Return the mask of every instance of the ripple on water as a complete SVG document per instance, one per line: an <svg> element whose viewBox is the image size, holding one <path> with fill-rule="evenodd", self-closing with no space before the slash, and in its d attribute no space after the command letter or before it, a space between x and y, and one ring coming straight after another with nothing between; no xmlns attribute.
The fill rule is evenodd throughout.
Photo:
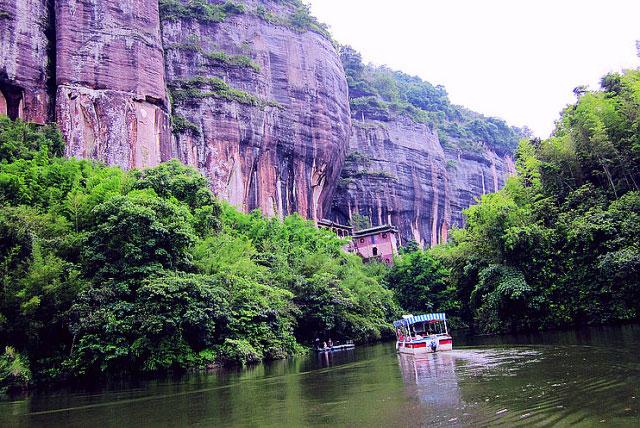
<svg viewBox="0 0 640 428"><path fill-rule="evenodd" d="M557 425L599 422L604 416L622 426L638 426L640 422L640 410L632 397L637 389L636 385L640 379L639 367L631 354L617 353L599 348L574 346L562 347L541 346L491 349L460 349L445 353L421 357L399 357L405 383L413 383L413 390L427 412L426 418L434 422L428 411L447 412L447 421L440 420L439 425L445 425L452 418L463 424L471 423L503 425L520 424ZM445 388L441 391L434 391L436 385ZM434 408L433 403L438 403L440 407Z"/></svg>

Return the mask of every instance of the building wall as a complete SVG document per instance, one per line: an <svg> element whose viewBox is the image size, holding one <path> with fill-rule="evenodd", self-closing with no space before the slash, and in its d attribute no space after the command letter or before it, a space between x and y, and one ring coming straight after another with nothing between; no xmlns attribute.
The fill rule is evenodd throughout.
<svg viewBox="0 0 640 428"><path fill-rule="evenodd" d="M365 259L378 258L386 263L393 263L393 256L397 250L397 245L395 235L394 233L386 232L379 233L361 237L354 237L353 240L355 249L358 254ZM373 252L375 248L378 252Z"/></svg>

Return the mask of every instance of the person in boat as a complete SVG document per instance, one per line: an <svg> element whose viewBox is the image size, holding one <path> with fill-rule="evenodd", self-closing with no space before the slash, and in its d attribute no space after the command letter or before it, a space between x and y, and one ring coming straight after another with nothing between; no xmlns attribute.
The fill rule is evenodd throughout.
<svg viewBox="0 0 640 428"><path fill-rule="evenodd" d="M331 347L333 347L333 343L331 338L329 338L328 342L328 346Z"/></svg>
<svg viewBox="0 0 640 428"><path fill-rule="evenodd" d="M323 343L323 349L326 349L327 347L327 343L325 340Z"/></svg>

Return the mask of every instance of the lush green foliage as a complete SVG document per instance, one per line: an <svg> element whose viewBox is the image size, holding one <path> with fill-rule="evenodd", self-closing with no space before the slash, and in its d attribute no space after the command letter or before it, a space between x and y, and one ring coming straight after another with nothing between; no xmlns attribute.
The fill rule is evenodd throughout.
<svg viewBox="0 0 640 428"><path fill-rule="evenodd" d="M150 169L127 172L86 161L59 158L62 146L57 131L2 119L0 133L0 309L0 343L11 347L0 360L0 389L29 382L31 369L36 380L112 373L139 372L205 366L216 363L238 363L286 357L300 351L301 345L311 343L316 337L368 341L389 333L388 322L398 311L392 291L383 287L384 267L363 264L359 257L342 252L343 240L296 215L281 220L266 218L257 211L246 215L215 199L204 176L174 160Z"/></svg>
<svg viewBox="0 0 640 428"><path fill-rule="evenodd" d="M212 64L224 65L226 67L246 67L251 69L256 72L260 72L261 70L260 66L249 57L245 55L237 55L231 54L221 51L208 51L203 49L201 39L196 35L191 35L187 37L183 43L169 45L165 47L166 50L173 49L197 53L210 60Z"/></svg>
<svg viewBox="0 0 640 428"><path fill-rule="evenodd" d="M243 5L228 1L221 4L211 3L206 0L188 0L184 1L178 0L159 0L159 8L161 19L169 21L173 21L182 18L191 19L203 22L223 22L227 16L241 14L245 11Z"/></svg>
<svg viewBox="0 0 640 428"><path fill-rule="evenodd" d="M16 352L14 348L7 346L4 351L4 354L0 355L0 393L4 393L12 389L22 388L26 388L31 380L31 372L29 368L27 359L23 356Z"/></svg>
<svg viewBox="0 0 640 428"><path fill-rule="evenodd" d="M387 280L393 287L397 294L400 305L405 309L411 312L418 313L436 311L450 312L458 307L455 300L455 290L447 285L446 278L448 273L440 261L435 260L428 252L417 250L405 251L403 255L397 259L395 264L387 276Z"/></svg>
<svg viewBox="0 0 640 428"><path fill-rule="evenodd" d="M277 3L291 7L291 12L285 16L281 16L264 5L258 3L255 14L262 19L273 24L285 26L299 32L311 31L319 34L332 41L332 37L327 25L321 22L311 14L310 6L299 0L273 0Z"/></svg>
<svg viewBox="0 0 640 428"><path fill-rule="evenodd" d="M482 202L466 210L467 224L465 229L453 230L451 244L428 251L451 271L447 278L457 291L455 299L462 303L459 316L482 331L493 332L636 320L640 318L640 111L640 71L629 71L624 74L611 74L602 79L602 91L580 91L578 101L565 110L553 136L545 141L522 141L517 152L517 176L511 178L504 189L494 194L483 196ZM419 265L415 261L410 268L417 269Z"/></svg>
<svg viewBox="0 0 640 428"><path fill-rule="evenodd" d="M383 67L362 64L361 54L347 46L340 49L340 54L347 76L351 100L352 115L357 119L365 118L377 120L387 120L393 115L401 114L407 116L416 122L426 123L438 129L441 140L446 145L467 149L480 150L484 144L500 153L510 153L514 151L519 140L528 131L508 126L502 119L487 117L450 103L445 88L440 85L435 86L417 77Z"/></svg>

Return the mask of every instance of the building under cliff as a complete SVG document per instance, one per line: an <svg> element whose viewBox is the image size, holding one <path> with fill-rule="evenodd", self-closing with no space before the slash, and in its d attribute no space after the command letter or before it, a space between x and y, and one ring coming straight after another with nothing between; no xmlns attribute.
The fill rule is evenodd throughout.
<svg viewBox="0 0 640 428"><path fill-rule="evenodd" d="M353 227L340 224L329 220L324 219L317 222L318 227L332 231L342 238L350 239L350 242L346 245L344 249L349 252L359 255L365 262L376 261L384 263L388 265L393 265L393 257L398 254L398 230L394 227L387 224L354 231Z"/></svg>

